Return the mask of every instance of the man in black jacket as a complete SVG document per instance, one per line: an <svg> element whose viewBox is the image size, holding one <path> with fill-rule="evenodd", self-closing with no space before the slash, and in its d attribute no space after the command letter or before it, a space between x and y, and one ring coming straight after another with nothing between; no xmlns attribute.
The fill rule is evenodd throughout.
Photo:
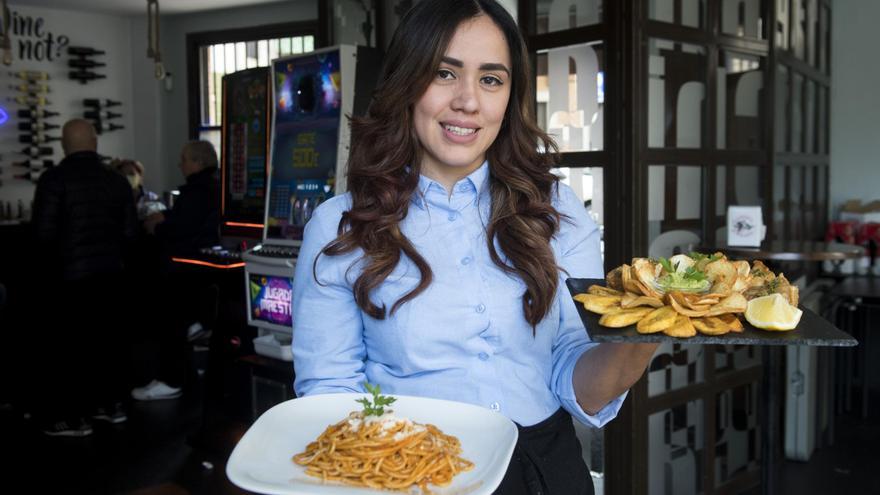
<svg viewBox="0 0 880 495"><path fill-rule="evenodd" d="M167 271L162 290L167 298L168 319L157 324L162 330L147 335L147 340L142 347L148 349L158 342L158 357L144 360L148 368L140 374L153 378L148 384L132 389L131 396L138 400L174 399L181 396L186 370L187 328L197 321L198 299L212 283L197 270L190 269L190 265L172 262L171 258L190 258L198 256L200 248L216 246L219 242L220 204L220 185L218 177L218 160L213 145L206 141L191 141L184 146L181 152L179 167L186 180L171 210L153 214L145 219L144 228L158 239L165 253Z"/></svg>
<svg viewBox="0 0 880 495"><path fill-rule="evenodd" d="M125 291L123 272L125 251L137 234L137 218L130 187L124 178L106 168L97 153L97 138L94 127L87 120L75 119L65 123L62 132L62 146L66 155L58 166L47 170L39 179L34 197L33 225L35 237L49 278L59 289L53 298L59 310L47 316L49 341L48 388L39 392L46 398L37 412L45 434L56 436L86 436L93 432L86 417L117 423L127 420L120 402L124 392L126 375L123 371L128 348L124 346L126 329L123 308Z"/></svg>

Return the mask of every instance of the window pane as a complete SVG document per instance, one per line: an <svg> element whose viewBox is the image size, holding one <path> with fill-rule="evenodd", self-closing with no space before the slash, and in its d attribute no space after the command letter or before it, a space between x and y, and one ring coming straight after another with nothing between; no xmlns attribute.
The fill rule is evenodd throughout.
<svg viewBox="0 0 880 495"><path fill-rule="evenodd" d="M280 38L280 47L279 51L280 55L284 56L285 55L289 55L291 51L291 38Z"/></svg>
<svg viewBox="0 0 880 495"><path fill-rule="evenodd" d="M213 75L215 70L214 63L214 50L209 46L203 46L200 50L206 62L205 66L207 73L202 75L203 89L201 97L203 113L200 123L209 125L216 120L215 108L213 102L215 91L213 84ZM207 109L207 115L204 114Z"/></svg>
<svg viewBox="0 0 880 495"><path fill-rule="evenodd" d="M603 183L603 169L599 167L575 167L571 167L553 168L551 172L560 177L561 182L571 187L574 192L583 203L588 213L600 228L600 232L604 232L604 206ZM604 259L604 236L601 241L601 251Z"/></svg>
<svg viewBox="0 0 880 495"><path fill-rule="evenodd" d="M268 42L265 40L261 40L257 42L258 60L258 66L264 67L269 65L269 57Z"/></svg>
<svg viewBox="0 0 880 495"><path fill-rule="evenodd" d="M817 113L818 111L817 134L817 154L828 154L828 149L827 141L828 137L828 112L827 101L828 91L824 86L819 86L818 92Z"/></svg>
<svg viewBox="0 0 880 495"><path fill-rule="evenodd" d="M224 44L225 56L225 74L232 73L236 72L235 51L235 44L231 43Z"/></svg>
<svg viewBox="0 0 880 495"><path fill-rule="evenodd" d="M247 69L247 56L246 43L242 42L235 43L235 64L236 68L235 71Z"/></svg>
<svg viewBox="0 0 880 495"><path fill-rule="evenodd" d="M664 22L695 28L702 28L706 25L705 21L706 13L706 0L649 0L649 19Z"/></svg>
<svg viewBox="0 0 880 495"><path fill-rule="evenodd" d="M817 66L817 46L816 42L818 17L817 6L817 0L805 0L807 4L806 9L807 17L803 21L806 27L805 47L807 62L813 66Z"/></svg>
<svg viewBox="0 0 880 495"><path fill-rule="evenodd" d="M783 166L774 166L773 169L773 224L774 240L787 240L788 236L785 230L785 220L787 213L787 204L785 198L786 189L785 187L786 175L785 177L787 167Z"/></svg>
<svg viewBox="0 0 880 495"><path fill-rule="evenodd" d="M793 16L791 26L791 36L792 50L796 58L805 59L806 51L806 33L805 26L807 11L807 7L804 0L793 0L792 11Z"/></svg>
<svg viewBox="0 0 880 495"><path fill-rule="evenodd" d="M304 39L304 50L305 52L309 52L314 50L314 37L312 36L306 36Z"/></svg>
<svg viewBox="0 0 880 495"><path fill-rule="evenodd" d="M721 392L715 397L716 411L716 435L714 448L715 454L714 476L716 488L750 471L755 472L761 470L761 433L759 403L760 383L753 382L731 388ZM732 348L733 356L751 354L747 359L753 364L760 362L753 346L712 346L716 348L716 360L725 348Z"/></svg>
<svg viewBox="0 0 880 495"><path fill-rule="evenodd" d="M221 129L200 129L198 139L208 141L213 144L215 150L217 154L218 160L218 164L221 158L222 149L221 144Z"/></svg>
<svg viewBox="0 0 880 495"><path fill-rule="evenodd" d="M800 202L800 210L802 214L803 235L803 239L813 239L825 233L816 232L816 227L818 220L815 215L814 190L814 180L816 167L812 166L802 167L803 185Z"/></svg>
<svg viewBox="0 0 880 495"><path fill-rule="evenodd" d="M789 2L792 0L776 0L776 5L777 17L775 30L776 36L776 44L778 48L785 50L789 49Z"/></svg>
<svg viewBox="0 0 880 495"><path fill-rule="evenodd" d="M822 7L819 10L819 21L817 37L818 53L818 68L824 73L830 73L830 68L828 63L830 34L829 19L829 9Z"/></svg>
<svg viewBox="0 0 880 495"><path fill-rule="evenodd" d="M257 67L258 62L257 43L256 41L250 41L245 44L246 45L247 59L246 65L247 69Z"/></svg>
<svg viewBox="0 0 880 495"><path fill-rule="evenodd" d="M273 39L268 41L269 51L269 56L270 62L275 59L280 57L278 48L280 43L279 39Z"/></svg>
<svg viewBox="0 0 880 495"><path fill-rule="evenodd" d="M782 152L787 150L787 140L789 132L789 119L788 115L789 93L789 71L784 65L778 64L776 69L775 114L774 124L775 142L775 151Z"/></svg>
<svg viewBox="0 0 880 495"><path fill-rule="evenodd" d="M668 257L677 252L688 252L704 238L702 234L703 186L703 171L701 166L682 166L650 165L648 169L648 252L651 257L664 256ZM668 252L662 252L662 249L672 249Z"/></svg>
<svg viewBox="0 0 880 495"><path fill-rule="evenodd" d="M788 171L790 184L789 185L789 193L786 207L788 211L789 227L789 238L793 240L798 240L803 239L802 222L803 218L802 214L803 196L803 168L799 166L789 166Z"/></svg>
<svg viewBox="0 0 880 495"><path fill-rule="evenodd" d="M539 126L554 138L561 151L591 151L603 149L603 120L604 93L603 82L604 52L602 43L595 43L556 48L538 53L537 60L537 109Z"/></svg>
<svg viewBox="0 0 880 495"><path fill-rule="evenodd" d="M804 117L805 133L804 152L809 153L817 153L817 148L815 142L815 121L816 115L815 113L816 99L815 83L811 80L806 80L805 93L805 113Z"/></svg>
<svg viewBox="0 0 880 495"><path fill-rule="evenodd" d="M648 495L698 494L705 493L704 481L705 435L704 399L696 399L650 415L648 427ZM686 374L691 366L689 361L684 361L675 354L681 353L689 357L702 351L703 345L660 344L658 353L668 347L674 348L663 355L671 356L673 369Z"/></svg>
<svg viewBox="0 0 880 495"><path fill-rule="evenodd" d="M764 145L763 140L764 106L761 101L763 93L763 61L761 57L722 51L719 57L719 66L717 72L717 148L722 149L761 149Z"/></svg>
<svg viewBox="0 0 880 495"><path fill-rule="evenodd" d="M792 90L791 95L792 117L790 130L791 134L790 139L791 147L789 151L797 153L804 152L803 133L804 126L803 105L803 91L804 77L797 72L793 72L792 77Z"/></svg>
<svg viewBox="0 0 880 495"><path fill-rule="evenodd" d="M766 167L747 165L726 166L722 165L715 167L715 188L714 192L715 200L715 217L711 219L711 231L707 233L707 236L715 235L715 242L725 241L727 237L727 207L732 206L760 206L767 209L770 203L765 203L764 192L762 187L769 179L766 175Z"/></svg>
<svg viewBox="0 0 880 495"><path fill-rule="evenodd" d="M602 0L546 0L537 2L536 9L536 34L560 31L602 22Z"/></svg>
<svg viewBox="0 0 880 495"><path fill-rule="evenodd" d="M706 62L705 49L701 46L658 39L650 39L649 43L648 78L648 143L649 147L688 148L703 148L703 136L705 109L705 90Z"/></svg>
<svg viewBox="0 0 880 495"><path fill-rule="evenodd" d="M292 52L295 54L303 53L303 41L302 37L296 37L292 39Z"/></svg>
<svg viewBox="0 0 880 495"><path fill-rule="evenodd" d="M763 17L764 7L764 0L723 0L721 7L721 29L724 34L746 37L765 39L764 28L765 21Z"/></svg>

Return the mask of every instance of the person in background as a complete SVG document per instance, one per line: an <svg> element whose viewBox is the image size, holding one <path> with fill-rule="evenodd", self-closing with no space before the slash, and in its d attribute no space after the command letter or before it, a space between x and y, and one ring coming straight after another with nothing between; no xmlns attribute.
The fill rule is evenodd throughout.
<svg viewBox="0 0 880 495"><path fill-rule="evenodd" d="M220 200L220 186L218 176L218 159L212 144L206 141L191 141L184 146L181 152L179 167L187 182L179 188L179 194L170 210L149 215L144 221L144 227L148 233L153 234L160 245L165 259L165 280L161 286L168 297L166 305L169 315L168 321L155 330L154 344L158 345L155 359L145 361L149 367L144 375L153 379L143 386L134 388L131 392L132 397L138 400L174 399L181 396L186 374L186 359L188 347L187 331L197 320L198 304L193 304L208 283L190 271L174 262L172 258L186 258L198 255L201 248L216 246L219 242Z"/></svg>
<svg viewBox="0 0 880 495"><path fill-rule="evenodd" d="M131 186L133 193L139 220L143 221L149 215L160 212L166 209L156 193L145 188L143 184L144 171L144 167L142 163L136 160L126 159L115 159L110 164L111 168L125 177Z"/></svg>
<svg viewBox="0 0 880 495"><path fill-rule="evenodd" d="M40 366L49 368L36 415L45 434L53 436L85 436L94 432L88 418L114 423L124 422L127 418L121 402L126 386L127 352L124 304L126 291L123 273L126 250L136 237L138 224L130 185L118 174L106 169L97 152L97 137L94 127L87 120L75 119L67 122L62 128L62 145L65 157L58 166L47 170L40 178L36 188L32 221L35 238L42 256L48 287L57 287L50 299L60 307L50 315L44 338L47 345L40 347L49 351L49 359L40 359Z"/></svg>

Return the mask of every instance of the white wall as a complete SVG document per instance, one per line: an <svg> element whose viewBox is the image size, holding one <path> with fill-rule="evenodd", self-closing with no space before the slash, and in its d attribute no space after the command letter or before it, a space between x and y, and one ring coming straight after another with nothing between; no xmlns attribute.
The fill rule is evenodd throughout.
<svg viewBox="0 0 880 495"><path fill-rule="evenodd" d="M82 98L106 98L121 101L123 106L111 109L124 116L113 121L126 128L103 134L99 139L99 153L112 156L122 156L133 147L132 90L132 74L129 48L130 44L129 20L122 17L11 4L10 10L19 16L30 16L35 21L42 19L43 36L13 36L12 42L14 61L10 67L0 66L0 106L10 114L10 119L0 127L0 152L2 156L0 178L4 183L0 187L0 202L10 201L15 205L20 198L29 207L35 187L30 181L13 179L14 175L24 173L25 169L11 168L10 163L26 159L23 155L14 152L28 146L19 142L17 110L23 107L6 99L19 95L18 91L9 89L10 85L22 82L9 75L9 71L33 70L47 72L51 78L48 110L60 112L60 116L52 118L48 122L60 125L70 118L81 117L85 108L82 104ZM57 41L60 36L69 37L69 46L84 46L106 51L106 55L95 57L97 61L107 63L106 67L97 68L96 72L107 75L106 79L92 81L84 85L68 78L67 62L69 58L64 48L59 49ZM53 40L52 60L24 60L19 57L19 43L42 39L44 44L50 32ZM63 157L59 143L52 142L56 151L53 157L56 163ZM60 137L60 129L54 129L47 134Z"/></svg>
<svg viewBox="0 0 880 495"><path fill-rule="evenodd" d="M875 0L834 1L832 13L832 66L830 152L830 213L835 214L842 203L849 199L859 199L866 201L880 199L880 155L877 148L880 137L880 68L877 62L877 49L876 36L877 24L880 19L880 3Z"/></svg>
<svg viewBox="0 0 880 495"><path fill-rule="evenodd" d="M173 87L170 91L158 89L159 104L155 106L157 115L151 110L144 110L142 115L145 119L158 117L160 124L157 136L145 140L139 144L138 149L150 148L152 139L158 140L157 168L162 170L157 175L162 180L153 186L156 191L171 190L183 181L177 166L180 149L188 139L188 111L186 49L186 34L317 19L317 2L313 0L298 0L240 8L219 10L169 16L163 16L160 26L160 36L163 60L167 71L172 73ZM133 55L146 61L145 41L142 49L133 50ZM146 39L145 28L141 37Z"/></svg>

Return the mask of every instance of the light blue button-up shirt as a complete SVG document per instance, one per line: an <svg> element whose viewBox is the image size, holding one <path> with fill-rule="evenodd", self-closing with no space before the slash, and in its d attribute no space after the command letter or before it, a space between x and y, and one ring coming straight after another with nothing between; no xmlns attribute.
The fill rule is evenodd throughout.
<svg viewBox="0 0 880 495"><path fill-rule="evenodd" d="M487 162L454 185L451 196L441 184L422 176L417 193L400 228L431 267L434 279L426 290L383 320L372 319L355 304L352 286L363 265L360 250L338 257L320 256L315 269L320 283L313 278L313 262L322 248L335 239L341 214L351 208L351 195L339 195L320 205L306 226L295 274L293 298L295 389L299 396L324 393L364 392L364 381L380 385L384 393L432 397L476 404L501 413L525 427L546 419L561 406L582 422L599 428L616 415L626 394L621 395L593 416L586 414L576 401L571 377L578 358L592 346L563 280L567 277L603 278L598 228L587 214L580 200L569 187L560 183L553 200L554 207L567 217L550 243L558 263L568 274L559 272L559 287L551 310L539 324L534 335L523 314L521 298L526 285L517 277L505 273L491 262L485 238L485 225L491 213ZM390 276L370 295L375 304L388 308L419 283L419 271L409 258L403 257Z"/></svg>

